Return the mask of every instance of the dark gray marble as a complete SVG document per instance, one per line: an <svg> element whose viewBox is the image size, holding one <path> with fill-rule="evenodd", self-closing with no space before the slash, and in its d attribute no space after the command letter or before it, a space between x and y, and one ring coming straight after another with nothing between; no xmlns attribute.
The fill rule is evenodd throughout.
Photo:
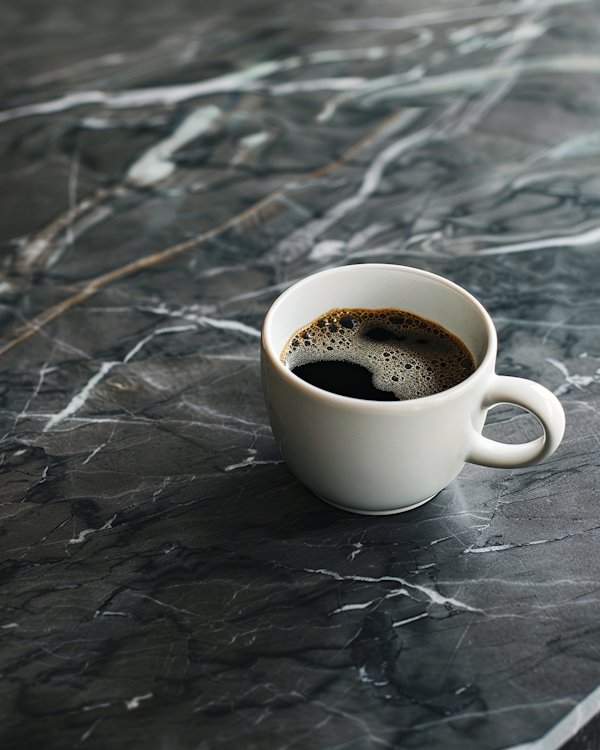
<svg viewBox="0 0 600 750"><path fill-rule="evenodd" d="M0 746L4 749L299 750L374 750L378 748L584 750L599 747L594 691L600 684L600 129L600 5L562 0L302 2L256 0L74 3L4 0L1 4L0 223L1 420ZM559 451L538 467L509 471L470 466L433 501L404 515L370 519L334 510L302 487L281 461L265 415L258 361L260 324L270 304L291 282L325 267L373 261L406 264L445 275L473 292L491 312L500 333L498 373L531 377L560 395L567 415L567 433ZM502 406L490 412L486 435L519 443L539 434L535 419ZM237 216L282 187L278 196L205 240L203 233ZM561 735L580 703L588 708ZM187 250L153 256L188 240ZM145 264L109 275L145 257Z"/></svg>

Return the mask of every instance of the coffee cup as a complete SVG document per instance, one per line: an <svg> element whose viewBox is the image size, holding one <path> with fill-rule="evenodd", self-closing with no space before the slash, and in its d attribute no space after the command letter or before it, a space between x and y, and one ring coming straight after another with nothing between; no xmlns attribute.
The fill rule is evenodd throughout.
<svg viewBox="0 0 600 750"><path fill-rule="evenodd" d="M272 305L262 327L261 366L263 389L272 430L285 462L296 477L323 500L342 510L369 515L386 515L410 510L432 499L458 475L466 462L497 468L519 468L534 465L551 455L559 445L565 430L565 413L557 397L533 380L496 375L497 335L492 319L476 298L452 281L423 270L388 264L361 264L335 268L309 276L287 289ZM475 361L475 371L458 384L429 396L397 401L370 401L329 392L302 380L282 361L282 352L295 333L332 309L401 309L433 322L463 341ZM489 408L502 403L512 404L531 412L543 427L543 436L522 444L505 444L483 437L482 431Z"/></svg>

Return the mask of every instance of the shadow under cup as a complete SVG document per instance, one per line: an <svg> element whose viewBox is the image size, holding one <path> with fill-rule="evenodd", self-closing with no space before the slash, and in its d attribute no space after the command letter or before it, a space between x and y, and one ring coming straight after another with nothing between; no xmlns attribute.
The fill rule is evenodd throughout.
<svg viewBox="0 0 600 750"><path fill-rule="evenodd" d="M365 264L332 269L304 279L283 293L270 308L263 325L261 362L264 393L272 428L283 457L292 472L321 498L338 507L355 512L375 515L400 512L421 505L440 491L458 474L465 462L473 428L481 433L487 409L481 408L485 387L472 387L469 382L482 380L482 368L494 373L497 339L491 318L477 300L456 284L436 275L413 268L382 264ZM419 399L390 402L365 401L323 391L295 376L279 358L294 332L334 308L399 309L409 311L440 324L464 342L475 359L476 370L469 378L448 390Z"/></svg>

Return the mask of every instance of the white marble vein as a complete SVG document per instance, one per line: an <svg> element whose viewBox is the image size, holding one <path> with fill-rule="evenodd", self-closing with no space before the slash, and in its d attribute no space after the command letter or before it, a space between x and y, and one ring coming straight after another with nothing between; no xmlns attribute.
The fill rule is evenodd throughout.
<svg viewBox="0 0 600 750"><path fill-rule="evenodd" d="M260 338L261 334L260 330L236 320L224 319L216 319L200 313L197 306L191 306L177 310L169 309L166 305L162 304L155 307L146 306L139 309L159 315L165 315L170 317L179 318L200 325L228 331L238 332L255 337Z"/></svg>
<svg viewBox="0 0 600 750"><path fill-rule="evenodd" d="M412 83L421 79L424 77L426 70L422 64L418 64L404 73L392 74L369 80L364 80L354 86L343 89L343 93L339 94L327 101L323 108L316 118L317 122L326 122L332 119L338 107L345 103L364 97L372 93L399 85Z"/></svg>
<svg viewBox="0 0 600 750"><path fill-rule="evenodd" d="M153 693L151 692L145 694L133 697L133 698L124 701L125 707L129 710L133 710L139 708L141 702L149 699L153 697Z"/></svg>
<svg viewBox="0 0 600 750"><path fill-rule="evenodd" d="M468 69L427 77L417 82L391 87L364 97L362 101L365 106L371 106L385 99L401 104L405 101L412 103L419 97L428 97L450 93L478 93L494 83L515 77L532 76L548 73L575 74L600 72L600 56L580 53L533 57L517 62Z"/></svg>
<svg viewBox="0 0 600 750"><path fill-rule="evenodd" d="M390 576L372 577L356 575L343 575L336 572L325 569L314 569L304 568L304 572L327 576L339 581L350 581L372 583L392 582L400 584L408 590L417 591L425 595L431 603L445 605L447 604L462 610L476 613L483 614L482 610L467 604L451 597L445 597L433 589L419 584L412 584L399 577Z"/></svg>
<svg viewBox="0 0 600 750"><path fill-rule="evenodd" d="M84 386L70 401L65 408L50 418L43 429L48 431L68 418L74 415L85 405L94 389L114 367L120 364L126 364L141 350L143 346L155 337L162 334L183 332L195 330L195 326L179 326L160 329L148 335L134 346L127 354L122 361L115 361L103 362L98 372L93 375Z"/></svg>
<svg viewBox="0 0 600 750"><path fill-rule="evenodd" d="M73 537L72 539L68 541L68 544L80 544L84 542L89 535L96 533L106 530L111 529L114 522L118 514L114 514L102 527L98 528L89 528L81 531L77 537Z"/></svg>
<svg viewBox="0 0 600 750"><path fill-rule="evenodd" d="M108 93L100 90L72 93L51 101L14 108L0 112L0 123L28 116L64 111L83 104L98 104L118 109L142 107L154 105L173 105L196 97L238 90L247 83L299 65L299 58L293 58L291 62L283 61L270 61L253 64L241 70L196 83L149 88L112 93Z"/></svg>
<svg viewBox="0 0 600 750"><path fill-rule="evenodd" d="M106 447L107 443L102 443L92 451L88 457L82 462L82 465L86 465L90 461L102 450L102 448Z"/></svg>
<svg viewBox="0 0 600 750"><path fill-rule="evenodd" d="M600 369L599 367L593 375L583 375L577 374L571 375L565 364L553 358L547 358L547 361L559 370L563 375L566 382L562 384L554 391L555 395L560 396L568 392L572 386L580 390L594 383L600 382Z"/></svg>
<svg viewBox="0 0 600 750"><path fill-rule="evenodd" d="M346 604L336 609L329 613L329 616L348 611L359 610L365 609L374 604L378 605L387 600L393 598L400 596L410 596L409 592L404 588L392 590L382 597L364 602Z"/></svg>
<svg viewBox="0 0 600 750"><path fill-rule="evenodd" d="M285 95L296 91L335 90L360 86L364 81L364 77L329 78L270 85L260 84L259 80L280 72L293 70L306 65L334 62L338 59L376 59L382 50L365 50L323 50L303 56L294 56L280 60L272 60L253 64L240 70L200 82L117 92L107 92L100 90L73 92L54 100L12 108L0 112L0 123L24 117L61 112L78 106L95 104L117 109L135 108L156 105L171 106L194 98L233 91L265 91L275 95ZM405 54L429 42L431 35L427 33L413 43L385 49L385 56Z"/></svg>
<svg viewBox="0 0 600 750"><path fill-rule="evenodd" d="M112 362L103 362L100 368L88 381L85 385L71 400L66 407L49 419L44 428L44 431L48 431L69 417L75 414L84 406L95 387L119 362L114 361Z"/></svg>
<svg viewBox="0 0 600 750"><path fill-rule="evenodd" d="M600 711L600 686L579 703L559 722L548 732L536 741L503 749L506 750L560 750L566 743L577 735Z"/></svg>
<svg viewBox="0 0 600 750"><path fill-rule="evenodd" d="M554 236L532 241L503 245L498 246L481 250L476 254L485 256L490 255L499 255L524 252L561 247L583 247L600 243L600 226L578 234Z"/></svg>
<svg viewBox="0 0 600 750"><path fill-rule="evenodd" d="M398 621L393 622L391 627L401 627L405 625L428 617L429 616L427 612L420 613L421 614L408 618Z"/></svg>
<svg viewBox="0 0 600 750"><path fill-rule="evenodd" d="M246 468L258 465L275 465L284 463L282 459L266 460L258 460L256 456L257 450L253 448L250 448L246 450L250 455L241 462L229 465L223 471L228 472L240 468Z"/></svg>
<svg viewBox="0 0 600 750"><path fill-rule="evenodd" d="M216 106L210 105L195 110L185 117L173 133L150 148L138 159L131 165L126 174L126 179L138 186L145 186L152 185L169 176L175 169L175 165L171 158L178 149L205 133L213 126L221 114L221 110Z"/></svg>
<svg viewBox="0 0 600 750"><path fill-rule="evenodd" d="M327 25L338 31L380 30L385 31L407 29L435 24L444 24L467 20L508 16L525 14L540 9L549 9L555 7L586 4L586 0L518 0L513 2L490 3L479 6L452 8L429 11L397 17L371 17L356 19L348 19L332 21Z"/></svg>
<svg viewBox="0 0 600 750"><path fill-rule="evenodd" d="M450 140L463 136L472 130L506 94L507 89L516 79L517 73L514 69L509 76L503 77L498 86L480 98L470 102L463 98L452 103L433 123L390 144L377 155L366 170L359 189L354 195L341 201L326 211L323 217L316 219L293 231L278 243L272 255L286 262L294 261L310 252L319 237L344 218L365 204L378 188L386 169L404 154L426 144L440 140ZM518 54L525 44L521 42L500 57L507 60L511 54Z"/></svg>
<svg viewBox="0 0 600 750"><path fill-rule="evenodd" d="M8 109L0 112L0 123L24 117L64 111L82 105L96 104L119 109L157 105L170 106L198 97L233 91L256 91L263 90L274 95L285 95L300 90L323 90L350 89L362 86L365 82L363 77L331 78L268 85L262 84L259 80L279 72L293 70L311 61L299 55L281 60L256 63L241 70L201 82L110 93L99 90L71 93L54 100ZM391 96L399 101L403 98L444 93L458 90L476 92L497 80L509 78L516 72L520 75L531 75L549 72L569 73L596 72L600 69L599 57L593 55L573 54L533 58L519 64L478 68L434 76L416 83L390 88L380 94L375 93L365 99L367 104L373 104L381 97ZM515 30L509 41L535 38ZM326 62L326 56L321 52L314 62ZM538 3L527 11L548 7L544 4ZM525 12L524 7L518 12Z"/></svg>

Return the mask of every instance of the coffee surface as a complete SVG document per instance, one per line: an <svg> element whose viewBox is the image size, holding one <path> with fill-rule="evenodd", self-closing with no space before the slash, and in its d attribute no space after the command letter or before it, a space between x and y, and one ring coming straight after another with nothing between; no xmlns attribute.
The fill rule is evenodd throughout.
<svg viewBox="0 0 600 750"><path fill-rule="evenodd" d="M315 386L340 395L370 400L404 400L422 398L445 390L461 382L474 372L475 364L471 353L463 342L440 325L410 312L392 308L371 310L370 309L332 309L296 332L291 338L281 355L282 362L298 376Z"/></svg>

